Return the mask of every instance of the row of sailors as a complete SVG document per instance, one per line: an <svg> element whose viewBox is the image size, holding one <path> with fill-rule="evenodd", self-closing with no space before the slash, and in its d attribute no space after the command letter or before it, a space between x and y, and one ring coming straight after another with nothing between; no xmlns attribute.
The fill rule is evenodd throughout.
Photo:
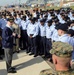
<svg viewBox="0 0 74 75"><path fill-rule="evenodd" d="M35 19L37 18L33 18L28 21L30 22L26 21L26 17L25 17L23 18L22 19L20 27L22 29L23 33L22 33L25 39L24 38L24 42L25 40L24 45L26 41L27 42L26 40L28 39L26 39L27 35L28 35L28 37L31 42L28 42L31 44L31 48L35 48L35 49L32 53L34 52L35 51L35 57L37 54L37 49L36 42L36 38L39 34L40 38L40 39L41 40L37 39L38 40L38 44L41 43L40 45L41 47L41 52L39 53L43 53L45 56L50 55L48 54L50 49L51 49L52 42L59 41L66 42L70 44L74 47L74 41L73 43L74 39L74 38L69 36L68 35L66 32L68 29L69 28L73 33L74 35L74 31L72 30L71 29L72 25L71 27L68 27L67 23L63 24L60 25L59 21L58 24L52 22L52 20L47 21L47 23L45 23L45 19L40 20L40 22L36 20ZM74 22L71 23L74 24ZM44 49L44 54L43 52ZM24 34L28 34L26 35Z"/></svg>
<svg viewBox="0 0 74 75"><path fill-rule="evenodd" d="M35 56L37 56L37 49L36 42L36 38L38 35L39 33L40 39L37 39L38 45L40 42L40 53L44 54L46 58L47 57L50 57L51 59L51 54L50 56L49 51L52 47L52 42L60 41L63 42L68 43L73 46L74 49L74 37L73 39L74 34L74 30L71 29L72 25L74 25L74 23L73 21L70 28L67 24L68 23L60 24L58 21L58 24L54 23L52 23L52 20L49 20L46 24L44 19L40 20L40 22L38 22L36 21L35 23L35 18L29 20L31 21L28 25L28 27L26 24L27 29L27 33L30 40L31 40L31 45L33 46L31 46L34 50L34 51L32 50L33 53L35 51ZM72 54L72 61L74 61L74 51ZM24 23L22 26L23 29L23 26L26 22L24 22ZM68 34L72 34L70 36ZM67 32L68 30L68 33Z"/></svg>
<svg viewBox="0 0 74 75"><path fill-rule="evenodd" d="M45 24L45 19L40 20L40 22L36 20L34 19L36 18L32 18L31 20L30 18L30 23L28 23L25 21L23 21L23 25L21 22L22 26L21 24L22 30L27 30L27 34L31 41L32 41L31 45L32 43L32 48L33 46L36 50L36 44L35 45L36 41L35 41L37 36L39 35L40 36L40 40L38 39L37 39L39 43L38 44L41 42L41 46L40 44L41 48L41 52L39 53L43 52L44 49L44 53L42 53L46 56L50 54L48 54L50 49L51 49L52 42L58 41L65 42L71 44L74 48L74 40L73 36L74 34L74 30L71 30L72 26L73 24L74 26L74 22L73 21L70 28L67 23L62 24L60 25L59 21L58 24L52 22L52 20L50 20L46 23ZM72 34L72 38L70 35L69 37L67 33L66 33L69 28L70 30L68 32L72 31L73 33ZM36 53L38 51L34 52Z"/></svg>
<svg viewBox="0 0 74 75"><path fill-rule="evenodd" d="M15 17L15 20L14 21L15 23L18 24L20 28L22 27L22 30L26 30L29 24L30 25L30 21L29 20L26 21L26 20L25 21L20 19L19 17L18 19ZM6 26L7 20L5 18L3 18L0 20L0 28L3 29ZM54 31L55 28L55 23L54 24L52 24L52 26L50 27L51 29L49 30ZM41 23L39 21L34 24L41 25L39 23ZM70 29L73 29L74 30L74 26L71 26ZM26 19L26 16L23 16L23 18L25 18ZM46 25L45 27L47 28L48 26ZM47 37L49 37L47 36ZM39 27L40 27L40 26ZM46 26L47 26L47 27ZM47 30L47 29L46 30ZM47 34L46 34L47 35Z"/></svg>
<svg viewBox="0 0 74 75"><path fill-rule="evenodd" d="M38 35L38 31L40 27L40 30L43 30L43 31L40 31L41 33L40 34L41 36L46 36L47 38L51 38L52 37L52 40L55 40L56 41L58 36L57 31L55 30L55 23L52 24L52 20L50 20L48 21L50 23L51 26L49 27L46 22L45 25L42 26L42 25L40 25L40 22L38 21L34 23L34 25L32 25L32 23L30 22L30 20L28 20L26 21L26 16L24 16L22 17L22 20L20 18L18 18L18 21L17 18L15 17L15 20L14 20L15 23L18 24L20 28L23 30L27 30L28 37L30 33L32 34L34 34L34 31L33 32L29 32L31 29L33 29L33 26L36 27L36 26L39 26L37 27L37 33L35 34L35 36ZM2 30L6 26L7 20L6 19L3 19L3 18L0 20L0 26ZM74 26L70 26L70 28L69 29L73 29L74 30ZM53 36L52 34L54 34L54 32L56 32L56 34L55 35L56 37ZM34 18L34 20L37 18ZM48 35L48 33L51 33ZM57 20L57 21L59 21ZM29 28L29 27L31 27ZM31 20L32 21L32 20Z"/></svg>

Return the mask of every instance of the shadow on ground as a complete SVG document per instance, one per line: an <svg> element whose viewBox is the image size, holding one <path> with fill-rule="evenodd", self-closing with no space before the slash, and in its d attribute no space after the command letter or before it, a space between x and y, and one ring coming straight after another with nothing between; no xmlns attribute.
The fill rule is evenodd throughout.
<svg viewBox="0 0 74 75"><path fill-rule="evenodd" d="M41 60L40 57L35 57L37 58L34 58L26 62L19 64L15 66L17 69L18 70L25 68L29 66L43 62L42 58Z"/></svg>
<svg viewBox="0 0 74 75"><path fill-rule="evenodd" d="M0 71L0 75L7 75L7 73L6 69L1 69Z"/></svg>

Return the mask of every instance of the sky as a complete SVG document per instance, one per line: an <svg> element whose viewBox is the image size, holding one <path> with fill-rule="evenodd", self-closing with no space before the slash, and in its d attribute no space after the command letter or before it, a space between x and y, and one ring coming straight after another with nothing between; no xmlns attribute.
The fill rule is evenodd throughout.
<svg viewBox="0 0 74 75"><path fill-rule="evenodd" d="M0 6L8 5L12 4L16 4L14 3L18 4L19 2L19 0L0 0ZM27 0L20 0L21 3L25 3Z"/></svg>

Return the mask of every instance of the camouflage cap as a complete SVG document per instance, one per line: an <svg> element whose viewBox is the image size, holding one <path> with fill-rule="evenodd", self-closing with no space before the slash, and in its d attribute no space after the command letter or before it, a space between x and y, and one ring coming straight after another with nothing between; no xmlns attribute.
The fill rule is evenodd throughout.
<svg viewBox="0 0 74 75"><path fill-rule="evenodd" d="M54 54L60 57L71 57L72 51L73 51L73 47L67 43L59 42L54 42L52 45L52 49L50 51L51 54Z"/></svg>

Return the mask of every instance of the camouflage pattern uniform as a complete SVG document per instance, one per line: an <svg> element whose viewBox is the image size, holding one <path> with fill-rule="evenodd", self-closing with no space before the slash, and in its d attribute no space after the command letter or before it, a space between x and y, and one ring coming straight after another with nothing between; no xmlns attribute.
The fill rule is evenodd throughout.
<svg viewBox="0 0 74 75"><path fill-rule="evenodd" d="M40 72L40 75L74 75L74 71L72 69L67 71L55 71L55 72L51 69L46 69L48 70L44 70Z"/></svg>
<svg viewBox="0 0 74 75"><path fill-rule="evenodd" d="M21 34L20 31L20 29L18 25L17 24L13 24L12 27L14 32L19 35ZM14 43L17 45L13 47L14 49L14 51L12 52L19 51L19 38L15 38L14 41Z"/></svg>
<svg viewBox="0 0 74 75"><path fill-rule="evenodd" d="M71 54L73 50L72 46L67 43L59 42L54 42L52 45L52 49L50 51L51 54L54 54L59 57L64 58L71 57ZM56 71L52 69L46 69L48 70L44 70L40 72L40 75L74 75L74 71L71 69L70 69L67 71Z"/></svg>

